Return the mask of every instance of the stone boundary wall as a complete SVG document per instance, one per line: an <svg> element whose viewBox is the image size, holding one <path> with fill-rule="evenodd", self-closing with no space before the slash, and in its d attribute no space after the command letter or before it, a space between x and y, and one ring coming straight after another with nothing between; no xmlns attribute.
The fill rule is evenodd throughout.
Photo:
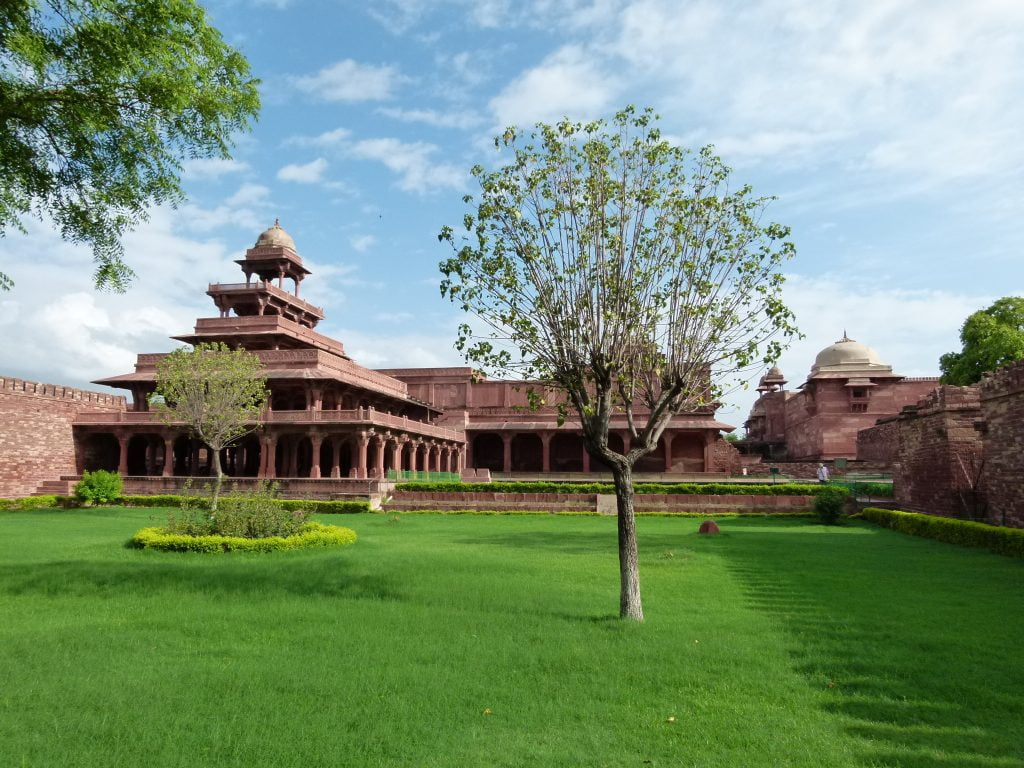
<svg viewBox="0 0 1024 768"><path fill-rule="evenodd" d="M742 464L747 468L749 477L770 477L770 469L774 467L779 468L781 475L803 481L816 481L819 461L773 461L765 460L760 457L744 457ZM853 460L847 462L846 469L841 472L837 471L832 460L823 460L833 478L840 477L846 474L886 474L891 473L893 469L892 464L888 462L866 461Z"/></svg>
<svg viewBox="0 0 1024 768"><path fill-rule="evenodd" d="M710 466L705 468L708 472L723 473L730 475L739 474L742 462L739 450L727 440L718 437L712 445Z"/></svg>
<svg viewBox="0 0 1024 768"><path fill-rule="evenodd" d="M375 479L327 478L316 479L304 478L283 478L272 480L277 486L279 497L289 499L332 500L379 499L383 491L392 486L389 482ZM156 476L131 476L123 478L123 493L127 495L178 495L183 492L187 483L191 479L191 489L197 492L213 482L212 477ZM225 477L222 486L222 494L229 493L234 488L240 491L250 491L265 480L250 477L240 478Z"/></svg>
<svg viewBox="0 0 1024 768"><path fill-rule="evenodd" d="M898 416L882 420L874 426L860 430L857 435L857 460L887 465L891 465L897 461L899 445L899 433Z"/></svg>
<svg viewBox="0 0 1024 768"><path fill-rule="evenodd" d="M7 377L0 377L0 497L22 497L34 493L42 482L75 473L75 455L71 424L80 410L125 411L127 406L125 397Z"/></svg>
<svg viewBox="0 0 1024 768"><path fill-rule="evenodd" d="M905 407L898 418L898 462L894 468L894 497L898 508L928 514L951 517L973 518L982 516L982 506L976 490L981 470L982 441L975 425L982 413L978 387L961 387L942 385L915 405Z"/></svg>
<svg viewBox="0 0 1024 768"><path fill-rule="evenodd" d="M434 510L465 510L470 511L515 510L562 512L587 512L604 511L606 504L599 504L599 494L464 492L428 492L396 491L384 508L389 511ZM761 514L807 512L813 503L813 496L771 496L746 494L724 495L684 494L636 494L634 498L635 512L663 512L667 513L700 512L709 514L731 512Z"/></svg>
<svg viewBox="0 0 1024 768"><path fill-rule="evenodd" d="M1024 361L1019 361L989 376L980 383L980 398L983 417L983 452L984 466L982 486L986 498L989 522L1024 528Z"/></svg>

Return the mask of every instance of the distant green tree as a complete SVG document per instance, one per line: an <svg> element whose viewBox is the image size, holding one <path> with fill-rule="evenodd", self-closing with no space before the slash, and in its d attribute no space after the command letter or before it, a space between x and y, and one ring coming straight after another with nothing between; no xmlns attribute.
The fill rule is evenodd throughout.
<svg viewBox="0 0 1024 768"><path fill-rule="evenodd" d="M211 510L216 511L223 475L220 460L220 451L259 426L259 418L268 396L265 377L261 373L262 364L257 356L244 350L232 350L221 342L209 344L198 344L193 349L179 348L158 362L156 396L150 403L168 425L187 424L197 438L208 446L212 454L211 471L215 479Z"/></svg>
<svg viewBox="0 0 1024 768"><path fill-rule="evenodd" d="M65 240L91 246L96 264L96 286L124 291L133 273L122 260L121 235L146 217L150 205L181 201L180 177L182 158L228 158L233 133L246 128L259 111L258 81L252 78L246 58L223 41L196 0L1 0L0 5L0 237L9 229L24 231L24 217L51 218ZM10 289L11 279L0 272L0 289Z"/></svg>
<svg viewBox="0 0 1024 768"><path fill-rule="evenodd" d="M971 314L963 324L960 335L963 346L962 351L944 354L940 359L940 368L943 382L962 386L978 383L984 373L993 371L1017 360L1024 359L1024 297L1006 297L998 300L989 307Z"/></svg>

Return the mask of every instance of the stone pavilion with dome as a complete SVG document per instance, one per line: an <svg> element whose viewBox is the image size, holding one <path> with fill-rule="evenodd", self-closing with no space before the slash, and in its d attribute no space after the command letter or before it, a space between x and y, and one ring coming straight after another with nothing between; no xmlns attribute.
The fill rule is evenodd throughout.
<svg viewBox="0 0 1024 768"><path fill-rule="evenodd" d="M745 424L748 445L761 448L769 458L796 460L856 459L858 431L873 426L878 419L894 416L905 406L915 404L938 385L937 377L910 378L894 373L891 365L885 363L874 349L848 337L844 331L842 338L818 353L807 379L794 390L786 390L787 381L778 367L772 367L761 379L757 388L759 395Z"/></svg>

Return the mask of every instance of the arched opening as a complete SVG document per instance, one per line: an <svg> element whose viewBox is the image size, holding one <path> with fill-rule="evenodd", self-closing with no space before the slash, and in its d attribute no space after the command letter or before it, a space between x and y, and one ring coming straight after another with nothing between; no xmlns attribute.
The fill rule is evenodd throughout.
<svg viewBox="0 0 1024 768"><path fill-rule="evenodd" d="M542 444L540 435L529 433L515 435L512 440L511 447L511 457L512 471L529 472L541 472L543 467Z"/></svg>
<svg viewBox="0 0 1024 768"><path fill-rule="evenodd" d="M663 473L665 470L665 437L663 436L659 441L654 451L642 457L634 464L634 472L655 473Z"/></svg>
<svg viewBox="0 0 1024 768"><path fill-rule="evenodd" d="M494 471L503 471L504 465L504 446L503 439L497 433L484 433L473 436L473 461L476 468L488 469Z"/></svg>
<svg viewBox="0 0 1024 768"><path fill-rule="evenodd" d="M704 442L703 435L699 433L677 433L674 438L672 444L672 472L699 473L705 471L704 454Z"/></svg>
<svg viewBox="0 0 1024 768"><path fill-rule="evenodd" d="M583 472L583 444L581 436L575 433L559 433L552 437L550 445L550 466L552 472Z"/></svg>
<svg viewBox="0 0 1024 768"><path fill-rule="evenodd" d="M276 477L289 478L308 477L312 466L312 443L308 436L301 435L283 435L278 440L275 459Z"/></svg>
<svg viewBox="0 0 1024 768"><path fill-rule="evenodd" d="M117 472L119 467L120 449L118 440L113 434L107 433L90 434L82 443L83 457L82 467L89 472L103 470Z"/></svg>

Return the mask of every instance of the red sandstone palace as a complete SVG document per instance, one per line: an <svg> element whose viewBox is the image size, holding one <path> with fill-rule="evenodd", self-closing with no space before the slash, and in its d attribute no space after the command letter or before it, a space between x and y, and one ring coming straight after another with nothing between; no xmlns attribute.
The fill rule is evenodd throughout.
<svg viewBox="0 0 1024 768"><path fill-rule="evenodd" d="M786 380L778 367L773 367L761 378L757 391L761 393L745 423L747 445L762 448L768 457L801 461L857 458L857 436L859 431L874 425L878 419L896 415L906 406L913 405L932 391L939 383L938 377L908 378L894 373L892 367L883 361L875 350L846 336L845 331L841 339L819 352L806 381L795 391L785 390Z"/></svg>
<svg viewBox="0 0 1024 768"><path fill-rule="evenodd" d="M505 473L586 473L597 470L583 446L578 423L559 426L554 405L531 411L527 406L527 382L481 380L468 368L368 370L349 359L341 343L314 330L325 313L299 297L300 283L309 275L291 237L275 222L238 261L246 282L209 285L207 292L219 311L218 317L198 318L193 332L173 337L187 343L220 341L255 353L263 364L271 396L261 427L224 452L222 464L229 476L343 481L384 477L389 470L455 472L476 468ZM210 459L205 448L190 438L186 427L165 426L147 404L155 386L156 365L164 354L140 354L134 372L97 380L101 384L131 391L131 409L79 412L73 423L76 470L111 469L131 478L208 475ZM737 454L719 435L733 428L716 420L713 409L674 417L655 453L640 461L636 471L685 474L731 471ZM613 419L610 443L615 449L629 449L625 416Z"/></svg>

